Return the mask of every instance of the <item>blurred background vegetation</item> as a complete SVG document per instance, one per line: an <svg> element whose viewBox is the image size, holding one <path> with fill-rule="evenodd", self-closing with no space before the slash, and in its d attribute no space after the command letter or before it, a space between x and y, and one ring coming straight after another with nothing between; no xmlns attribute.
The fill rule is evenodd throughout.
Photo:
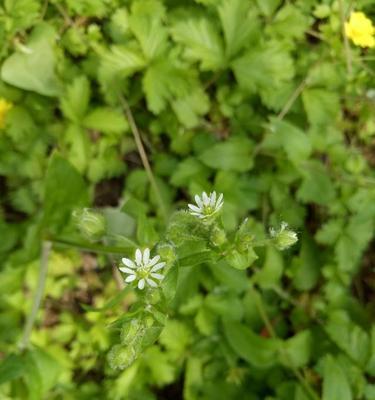
<svg viewBox="0 0 375 400"><path fill-rule="evenodd" d="M357 46L343 28L352 11L361 11L371 20L375 19L374 0L321 0L3 0L0 5L0 399L151 399L223 400L234 399L301 400L321 398L325 400L375 399L374 259L373 238L375 210L375 112L375 54L371 46L371 28L367 29L368 46ZM100 307L117 294L123 283L112 270L119 260L100 253L103 243L81 242L72 214L84 206L102 210L112 235L122 235L143 246L156 244L170 215L204 190L224 193L223 225L230 232L247 216L255 233L261 236L284 220L298 233L299 243L283 255L269 247L261 251L258 260L246 271L208 262L183 269L167 323L157 343L146 350L130 368L116 371L108 366L107 352L118 339L118 332L108 327L134 300L135 293L128 294L123 303L101 313L90 311L90 307ZM52 243L42 303L30 336L23 334L37 288L43 243Z"/></svg>

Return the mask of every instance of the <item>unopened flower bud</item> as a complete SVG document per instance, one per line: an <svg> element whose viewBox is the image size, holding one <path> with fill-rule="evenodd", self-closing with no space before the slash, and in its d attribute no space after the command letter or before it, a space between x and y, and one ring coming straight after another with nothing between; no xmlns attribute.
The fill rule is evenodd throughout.
<svg viewBox="0 0 375 400"><path fill-rule="evenodd" d="M280 229L277 231L273 228L270 229L270 234L274 244L276 248L280 250L284 250L290 247L295 244L298 240L298 238L296 232L292 231L293 230L288 229L288 225L286 222L282 222L281 225Z"/></svg>
<svg viewBox="0 0 375 400"><path fill-rule="evenodd" d="M227 240L226 235L224 230L216 226L214 226L211 232L210 239L211 243L215 246L220 246L224 244Z"/></svg>
<svg viewBox="0 0 375 400"><path fill-rule="evenodd" d="M91 240L98 240L104 235L105 231L105 219L103 215L88 208L84 208L83 210L74 211L73 216L80 231L85 237Z"/></svg>
<svg viewBox="0 0 375 400"><path fill-rule="evenodd" d="M159 243L157 247L157 251L160 256L167 264L167 265L171 265L175 262L176 258L175 246L170 242L161 242L163 243Z"/></svg>

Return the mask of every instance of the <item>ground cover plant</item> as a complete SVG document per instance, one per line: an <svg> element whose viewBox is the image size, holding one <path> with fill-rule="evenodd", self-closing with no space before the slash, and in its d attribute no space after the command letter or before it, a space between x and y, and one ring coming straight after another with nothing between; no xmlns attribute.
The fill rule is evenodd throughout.
<svg viewBox="0 0 375 400"><path fill-rule="evenodd" d="M375 400L374 256L373 239L375 215L374 139L375 135L375 6L373 0L293 0L4 0L0 5L0 399L32 399L227 400L231 399L304 400Z"/></svg>

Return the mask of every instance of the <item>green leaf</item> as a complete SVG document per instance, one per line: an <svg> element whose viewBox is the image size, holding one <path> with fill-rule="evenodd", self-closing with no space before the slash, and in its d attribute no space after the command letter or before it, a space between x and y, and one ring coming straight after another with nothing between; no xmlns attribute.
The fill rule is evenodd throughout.
<svg viewBox="0 0 375 400"><path fill-rule="evenodd" d="M288 122L275 119L272 119L270 128L272 132L272 135L276 135L276 140L278 140L286 153L289 159L293 162L298 163L307 159L311 153L312 149L309 136L304 132L294 125Z"/></svg>
<svg viewBox="0 0 375 400"><path fill-rule="evenodd" d="M256 2L259 8L263 14L269 17L270 16L273 14L282 2L282 0L256 0Z"/></svg>
<svg viewBox="0 0 375 400"><path fill-rule="evenodd" d="M302 96L303 103L307 114L308 119L311 124L322 125L326 125L335 122L339 115L340 109L340 99L338 94L334 92L321 89L310 88L303 91Z"/></svg>
<svg viewBox="0 0 375 400"><path fill-rule="evenodd" d="M229 60L238 53L243 48L248 46L254 41L254 37L258 37L257 33L259 29L259 23L255 15L247 3L241 0L224 0L218 8L218 11L221 22L223 28L226 46L226 55Z"/></svg>
<svg viewBox="0 0 375 400"><path fill-rule="evenodd" d="M90 85L89 81L86 76L82 75L75 78L71 84L67 88L66 93L61 99L61 108L65 116L73 122L80 123L84 116L85 116L88 109L90 98Z"/></svg>
<svg viewBox="0 0 375 400"><path fill-rule="evenodd" d="M298 333L291 338L285 341L283 347L283 352L281 352L281 357L287 367L291 365L295 368L300 368L306 366L310 360L312 347L312 336L310 331L306 330Z"/></svg>
<svg viewBox="0 0 375 400"><path fill-rule="evenodd" d="M22 89L33 91L42 95L49 96L56 96L60 93L59 83L55 74L55 64L56 64L53 46L55 38L55 32L53 28L46 24L41 24L35 28L27 45L28 51L21 53L15 53L5 60L1 69L1 78L4 82Z"/></svg>
<svg viewBox="0 0 375 400"><path fill-rule="evenodd" d="M331 355L327 355L324 360L323 388L322 400L352 400L352 395L348 380L346 376L339 363Z"/></svg>
<svg viewBox="0 0 375 400"><path fill-rule="evenodd" d="M325 329L329 336L336 344L336 345L346 353L361 366L364 367L369 359L371 348L369 335L360 327L352 322L344 311L336 311L329 314L329 319L325 325Z"/></svg>
<svg viewBox="0 0 375 400"><path fill-rule="evenodd" d="M137 38L142 48L144 54L147 60L151 60L161 55L166 49L168 44L167 39L167 32L162 23L165 16L165 10L163 4L156 0L141 0L133 3L131 11L131 15L129 19L130 27Z"/></svg>
<svg viewBox="0 0 375 400"><path fill-rule="evenodd" d="M302 242L301 251L299 257L295 259L292 268L292 272L293 286L297 289L301 291L307 291L312 289L317 284L320 274L321 262L320 258L319 251L313 240L306 236L302 236Z"/></svg>
<svg viewBox="0 0 375 400"><path fill-rule="evenodd" d="M154 63L148 67L143 79L143 86L146 96L148 106L150 110L157 114L164 110L168 102L172 102L175 98L187 96L191 89L191 85L195 83L193 77L187 70L175 67L170 60L165 59Z"/></svg>
<svg viewBox="0 0 375 400"><path fill-rule="evenodd" d="M123 114L123 113L112 108L106 107L98 107L90 112L83 121L83 125L87 128L97 130L106 133L122 133L128 131L129 127L128 123Z"/></svg>
<svg viewBox="0 0 375 400"><path fill-rule="evenodd" d="M245 252L240 252L234 249L235 250L230 251L228 255L226 255L225 259L228 264L232 267L241 270L249 268L254 262L259 257L251 247Z"/></svg>
<svg viewBox="0 0 375 400"><path fill-rule="evenodd" d="M203 250L205 251L194 253L196 254L191 254L180 259L179 260L179 266L184 267L189 267L205 263L212 262L213 258L213 255L211 250Z"/></svg>
<svg viewBox="0 0 375 400"><path fill-rule="evenodd" d="M264 264L261 270L256 273L255 278L256 282L258 282L261 287L265 289L272 287L279 284L283 273L283 259L279 251L278 251L272 246L268 246L266 252L266 256Z"/></svg>
<svg viewBox="0 0 375 400"><path fill-rule="evenodd" d="M58 153L54 153L51 158L48 167L45 180L44 195L44 207L43 224L50 230L54 232L60 230L66 226L71 216L73 209L77 207L81 207L86 205L88 201L88 194L86 185L83 179L70 163L63 158Z"/></svg>
<svg viewBox="0 0 375 400"><path fill-rule="evenodd" d="M297 193L297 198L301 200L305 203L309 203L310 202L323 205L327 204L335 198L335 191L331 180L325 168L319 160L311 160L304 168L302 173L304 175L302 183Z"/></svg>
<svg viewBox="0 0 375 400"><path fill-rule="evenodd" d="M224 333L229 344L239 357L243 358L253 366L260 369L272 367L277 363L277 353L279 344L278 340L270 338L264 338L254 333L251 329L240 323L232 320L224 320Z"/></svg>
<svg viewBox="0 0 375 400"><path fill-rule="evenodd" d="M25 371L25 366L23 356L15 354L9 354L0 364L0 385L6 382L17 378L23 375Z"/></svg>
<svg viewBox="0 0 375 400"><path fill-rule="evenodd" d="M232 66L236 79L241 87L251 92L258 90L266 90L267 95L269 87L278 88L293 78L294 72L293 61L289 53L284 50L281 46L273 42L268 44L251 48L242 56L232 62ZM261 97L266 100L266 98Z"/></svg>
<svg viewBox="0 0 375 400"><path fill-rule="evenodd" d="M270 26L270 31L274 34L282 36L289 38L302 38L305 32L309 26L309 20L305 14L296 6L291 4L287 4L282 8L278 11Z"/></svg>
<svg viewBox="0 0 375 400"><path fill-rule="evenodd" d="M186 58L193 61L199 61L202 70L217 70L224 66L224 55L222 41L214 23L206 17L200 16L185 15L177 20L172 27L172 34L175 41L182 44L184 47L184 53Z"/></svg>
<svg viewBox="0 0 375 400"><path fill-rule="evenodd" d="M199 156L199 160L204 164L212 168L222 170L244 172L250 170L253 165L253 159L252 155L253 145L252 141L246 138L231 138L229 140L215 144L203 151Z"/></svg>

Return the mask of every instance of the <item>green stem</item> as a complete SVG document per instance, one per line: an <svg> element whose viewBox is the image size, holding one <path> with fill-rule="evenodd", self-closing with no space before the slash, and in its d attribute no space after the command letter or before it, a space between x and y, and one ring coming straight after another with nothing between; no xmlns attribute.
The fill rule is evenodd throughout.
<svg viewBox="0 0 375 400"><path fill-rule="evenodd" d="M44 290L48 269L48 261L52 245L51 241L44 241L42 244L42 248L40 262L40 266L37 286L34 295L32 307L25 324L23 336L21 341L18 347L22 350L28 347L33 326L35 322L42 298Z"/></svg>
<svg viewBox="0 0 375 400"><path fill-rule="evenodd" d="M126 99L122 96L120 96L120 101L123 107L131 129L137 148L143 164L145 170L151 185L155 194L160 207L160 210L165 220L167 220L167 216L168 214L159 188L155 178L144 147L142 141L141 136L139 130L132 113L129 105Z"/></svg>
<svg viewBox="0 0 375 400"><path fill-rule="evenodd" d="M261 317L263 322L272 338L278 339L278 337L269 318L264 305L261 297L251 283L250 288L252 292L255 302L255 304ZM300 371L295 367L291 361L289 355L281 345L280 349L285 359L288 363L289 368L293 371L294 374L306 391L312 400L319 400L319 397Z"/></svg>
<svg viewBox="0 0 375 400"><path fill-rule="evenodd" d="M84 251L99 253L106 254L114 254L123 255L132 250L135 246L124 247L106 246L96 244L86 243L79 243L64 239L53 238L55 239L50 239L56 246L63 247L72 247Z"/></svg>

